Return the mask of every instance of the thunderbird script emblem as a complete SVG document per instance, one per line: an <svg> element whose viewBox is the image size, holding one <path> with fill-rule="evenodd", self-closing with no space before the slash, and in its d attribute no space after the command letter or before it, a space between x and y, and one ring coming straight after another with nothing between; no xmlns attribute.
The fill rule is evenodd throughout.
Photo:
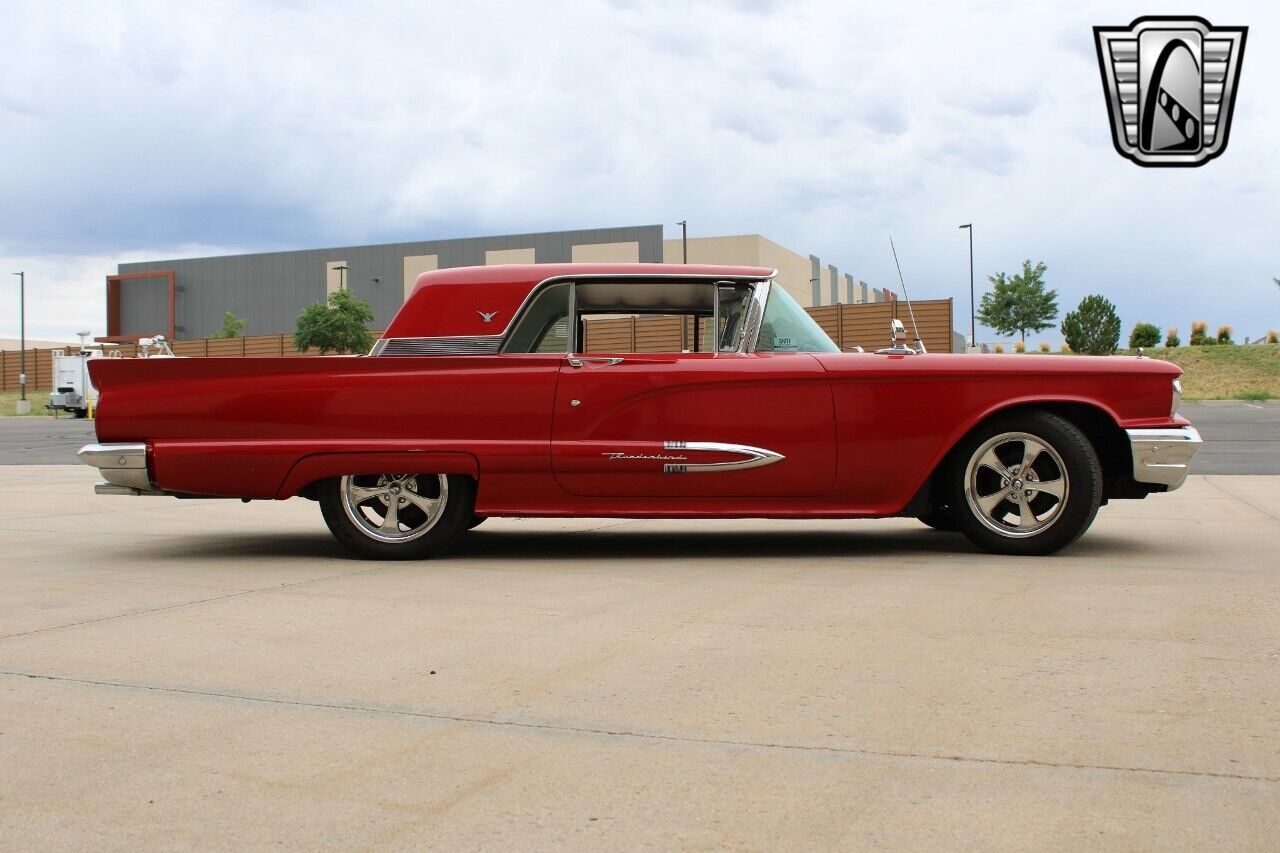
<svg viewBox="0 0 1280 853"><path fill-rule="evenodd" d="M1128 27L1094 27L1101 76L1110 113L1113 142L1121 155L1145 167L1197 167L1220 155L1226 148L1248 27L1214 27L1201 17L1140 17Z"/></svg>

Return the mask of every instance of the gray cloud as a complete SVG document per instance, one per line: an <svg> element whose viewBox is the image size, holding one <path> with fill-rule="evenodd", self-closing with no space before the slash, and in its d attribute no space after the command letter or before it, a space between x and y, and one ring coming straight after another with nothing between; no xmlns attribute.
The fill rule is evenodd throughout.
<svg viewBox="0 0 1280 853"><path fill-rule="evenodd" d="M980 278L1030 257L1046 259L1065 306L1089 292L1107 292L1130 318L1184 326L1192 318L1280 327L1275 236L1280 230L1280 163L1273 153L1278 106L1266 86L1280 76L1279 13L1264 3L1215 8L1210 20L1253 26L1229 154L1197 171L1143 170L1112 151L1089 27L1129 20L1109 4L705 4L571 3L543 4L302 3L132 4L3 3L0 23L12 48L0 79L0 255L27 266L50 298L33 302L42 329L102 324L101 278L120 257L174 256L185 249L250 250L688 219L695 234L759 232L881 286L895 280L886 237L895 234L914 295L967 295L967 247L955 225L973 220Z"/></svg>

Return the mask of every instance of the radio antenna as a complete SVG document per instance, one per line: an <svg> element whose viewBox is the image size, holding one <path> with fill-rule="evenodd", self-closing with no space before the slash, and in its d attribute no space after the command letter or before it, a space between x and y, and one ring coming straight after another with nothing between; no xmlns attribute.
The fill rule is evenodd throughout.
<svg viewBox="0 0 1280 853"><path fill-rule="evenodd" d="M904 298L907 304L913 328L913 332L918 349L920 353L926 353L925 345L919 335L918 328L914 314L913 308L907 290L894 244L892 236L890 236L891 249Z"/></svg>

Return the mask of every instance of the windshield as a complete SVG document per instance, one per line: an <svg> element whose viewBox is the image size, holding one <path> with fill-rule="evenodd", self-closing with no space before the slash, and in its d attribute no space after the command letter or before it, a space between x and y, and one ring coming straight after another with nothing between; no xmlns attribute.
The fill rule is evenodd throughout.
<svg viewBox="0 0 1280 853"><path fill-rule="evenodd" d="M784 288L776 283L771 283L755 351L765 352L838 353L838 347L804 309L800 307Z"/></svg>

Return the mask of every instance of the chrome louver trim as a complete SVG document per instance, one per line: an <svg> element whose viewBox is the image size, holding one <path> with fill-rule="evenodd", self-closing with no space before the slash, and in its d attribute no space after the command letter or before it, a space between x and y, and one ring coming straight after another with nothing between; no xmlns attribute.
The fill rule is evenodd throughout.
<svg viewBox="0 0 1280 853"><path fill-rule="evenodd" d="M766 449L744 445L715 442L677 441L664 441L664 450L673 451L710 452L739 454L748 458L734 461L710 463L671 463L663 465L663 472L668 474L709 473L748 469L770 465L784 459L782 454Z"/></svg>
<svg viewBox="0 0 1280 853"><path fill-rule="evenodd" d="M371 351L371 356L436 356L459 355L489 355L498 353L502 342L502 335L489 336L459 336L437 337L393 338L380 340Z"/></svg>

